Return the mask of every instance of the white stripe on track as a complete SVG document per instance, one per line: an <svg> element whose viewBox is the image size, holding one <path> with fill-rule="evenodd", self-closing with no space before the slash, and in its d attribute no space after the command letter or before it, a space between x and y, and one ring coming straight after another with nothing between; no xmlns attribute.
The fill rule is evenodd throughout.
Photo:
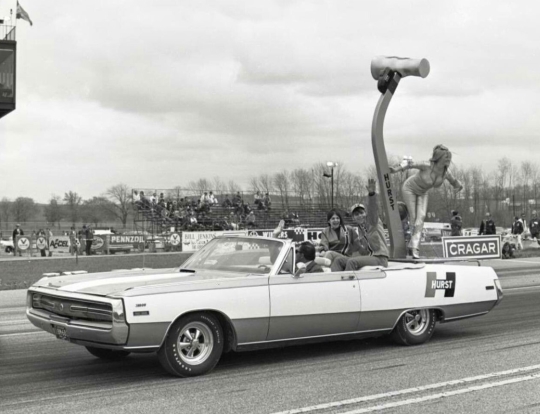
<svg viewBox="0 0 540 414"><path fill-rule="evenodd" d="M492 378L516 374L540 369L540 364L530 366L471 377L455 380L400 390L384 393L366 396L340 401L315 405L301 408L278 412L273 414L296 414L309 412L326 409L339 407L387 398L430 390L441 388L448 386L460 385Z"/></svg>
<svg viewBox="0 0 540 414"><path fill-rule="evenodd" d="M390 408L394 408L413 404L417 404L428 401L449 397L496 387L528 381L536 379L540 379L540 373L521 377L513 378L497 382L493 382L452 391L435 394L422 397L399 401L376 406L368 407L343 413L344 414L361 414L384 410Z"/></svg>
<svg viewBox="0 0 540 414"><path fill-rule="evenodd" d="M3 337L20 336L33 334L37 334L41 333L48 334L48 332L47 332L39 330L36 331L19 333L4 334L0 334L0 337Z"/></svg>

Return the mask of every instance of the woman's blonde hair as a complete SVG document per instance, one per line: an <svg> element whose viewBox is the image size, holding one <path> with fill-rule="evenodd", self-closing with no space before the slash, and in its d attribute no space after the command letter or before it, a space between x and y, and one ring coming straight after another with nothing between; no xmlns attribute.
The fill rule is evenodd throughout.
<svg viewBox="0 0 540 414"><path fill-rule="evenodd" d="M445 154L450 153L449 149L443 145L439 144L434 147L432 156L429 161L435 163L441 159Z"/></svg>

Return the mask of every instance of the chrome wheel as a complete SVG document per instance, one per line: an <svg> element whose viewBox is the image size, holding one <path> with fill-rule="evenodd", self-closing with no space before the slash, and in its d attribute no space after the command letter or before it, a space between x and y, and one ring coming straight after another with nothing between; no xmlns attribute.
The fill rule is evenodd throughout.
<svg viewBox="0 0 540 414"><path fill-rule="evenodd" d="M404 316L406 329L407 329L409 333L416 336L421 335L425 332L429 324L429 313L427 309L423 309L419 310L410 311L406 312Z"/></svg>
<svg viewBox="0 0 540 414"><path fill-rule="evenodd" d="M212 331L207 325L201 322L192 322L186 325L185 325L178 337L177 343L178 355L180 356L181 360L190 365L198 365L204 363L210 355L214 346Z"/></svg>

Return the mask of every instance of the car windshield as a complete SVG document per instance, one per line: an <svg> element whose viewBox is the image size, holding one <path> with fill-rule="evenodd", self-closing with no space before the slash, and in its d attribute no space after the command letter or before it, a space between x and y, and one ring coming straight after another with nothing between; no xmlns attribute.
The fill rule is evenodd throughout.
<svg viewBox="0 0 540 414"><path fill-rule="evenodd" d="M282 242L271 240L251 238L231 237L217 238L209 242L200 250L192 256L181 266L180 271L185 270L214 270L245 273L267 274L275 262L283 246Z"/></svg>

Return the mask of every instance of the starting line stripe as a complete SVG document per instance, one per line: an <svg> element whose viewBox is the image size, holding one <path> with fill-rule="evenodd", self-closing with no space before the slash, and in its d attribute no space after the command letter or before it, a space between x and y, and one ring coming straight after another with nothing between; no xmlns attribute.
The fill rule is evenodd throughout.
<svg viewBox="0 0 540 414"><path fill-rule="evenodd" d="M273 414L294 414L305 413L320 410L339 407L387 398L441 388L448 386L459 385L482 380L521 373L530 371L540 369L540 364L536 365L498 372L444 382L384 393L371 395L357 398L322 404L279 412ZM540 374L534 374L531 379L540 378ZM522 381L528 380L530 377L523 377ZM454 395L447 393L442 393L439 395ZM347 414L358 413L355 411ZM465 390L459 390L462 394ZM475 387L464 389L468 390ZM414 400L405 400L409 402Z"/></svg>
<svg viewBox="0 0 540 414"><path fill-rule="evenodd" d="M532 380L540 378L540 373L521 377L514 378L497 382L488 383L480 385L452 391L440 393L423 397L389 403L346 412L345 414L358 414L369 413L375 411L379 411L391 408L420 403L437 399L449 397L482 390Z"/></svg>

